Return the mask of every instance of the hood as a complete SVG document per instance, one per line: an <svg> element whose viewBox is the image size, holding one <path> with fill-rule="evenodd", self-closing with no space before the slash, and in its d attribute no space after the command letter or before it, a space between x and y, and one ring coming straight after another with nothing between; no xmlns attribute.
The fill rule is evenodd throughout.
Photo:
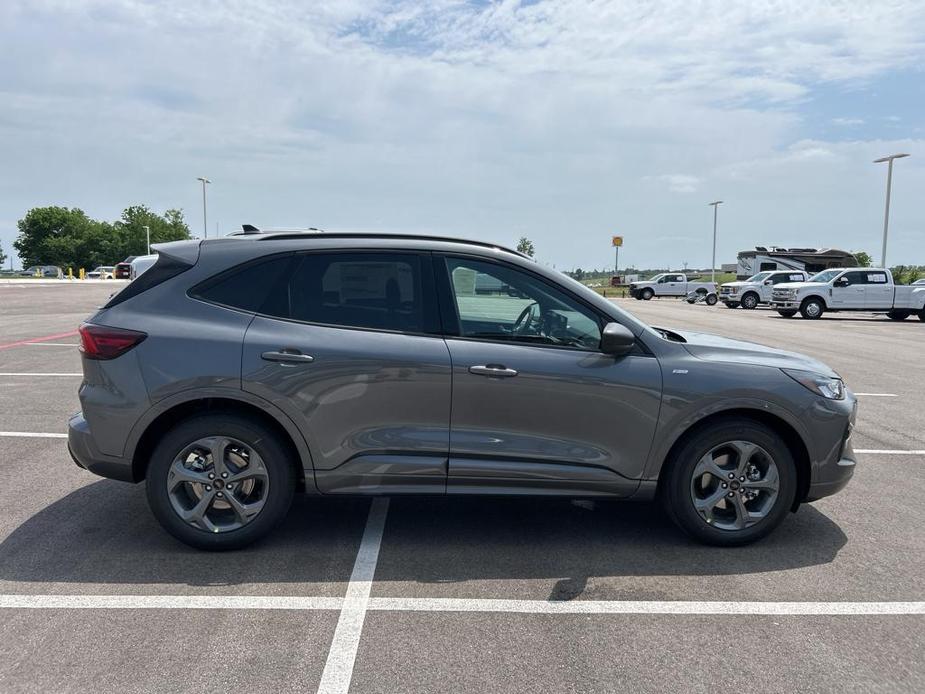
<svg viewBox="0 0 925 694"><path fill-rule="evenodd" d="M746 281L734 281L730 282L724 283L720 287L740 287L745 286L751 284L757 284L755 283L750 283Z"/></svg>
<svg viewBox="0 0 925 694"><path fill-rule="evenodd" d="M705 333L679 331L675 331L686 340L684 347L693 357L707 361L729 363L750 364L780 368L798 369L826 376L839 376L832 368L817 360L799 353L781 350L742 340L736 340Z"/></svg>
<svg viewBox="0 0 925 694"><path fill-rule="evenodd" d="M806 281L804 282L798 282L782 283L774 285L774 289L796 289L810 287L828 287L829 283L817 282L810 282Z"/></svg>

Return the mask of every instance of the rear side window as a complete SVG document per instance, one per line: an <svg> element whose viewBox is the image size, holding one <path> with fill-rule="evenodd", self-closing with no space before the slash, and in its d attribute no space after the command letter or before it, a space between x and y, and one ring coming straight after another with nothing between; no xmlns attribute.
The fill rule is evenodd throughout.
<svg viewBox="0 0 925 694"><path fill-rule="evenodd" d="M420 255L387 253L310 253L300 257L288 283L286 303L264 312L299 321L337 326L417 333L440 332L430 265Z"/></svg>
<svg viewBox="0 0 925 694"><path fill-rule="evenodd" d="M194 297L229 307L250 312L260 312L269 299L271 293L285 281L285 277L295 258L291 255L284 255L264 259L242 265L209 280L195 288L191 293ZM135 281L139 281L155 270L156 266Z"/></svg>

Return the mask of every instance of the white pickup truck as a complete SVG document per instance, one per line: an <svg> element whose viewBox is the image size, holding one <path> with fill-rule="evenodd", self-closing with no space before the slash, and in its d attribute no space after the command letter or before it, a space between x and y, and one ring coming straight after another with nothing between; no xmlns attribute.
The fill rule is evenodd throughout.
<svg viewBox="0 0 925 694"><path fill-rule="evenodd" d="M719 299L729 308L736 308L740 306L744 309L754 309L760 304L767 304L771 302L773 286L783 283L802 282L807 280L809 275L802 271L788 270L786 271L766 271L758 273L745 280L725 283L720 286Z"/></svg>
<svg viewBox="0 0 925 694"><path fill-rule="evenodd" d="M805 282L779 284L773 288L771 304L783 317L793 317L798 311L805 319L817 319L826 312L851 311L863 311L884 313L893 320L903 320L914 314L925 322L925 286L896 286L889 270L878 268L844 268L826 270L815 275Z"/></svg>
<svg viewBox="0 0 925 694"><path fill-rule="evenodd" d="M687 297L690 292L700 292L707 294L716 292L716 285L712 282L699 282L689 281L685 274L675 273L661 273L648 280L629 284L630 295L638 300L649 300L655 297L671 296L676 297Z"/></svg>

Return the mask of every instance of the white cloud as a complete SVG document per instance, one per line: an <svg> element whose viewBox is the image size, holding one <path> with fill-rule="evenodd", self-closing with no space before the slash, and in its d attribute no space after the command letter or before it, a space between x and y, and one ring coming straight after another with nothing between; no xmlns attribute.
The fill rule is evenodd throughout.
<svg viewBox="0 0 925 694"><path fill-rule="evenodd" d="M282 2L9 0L0 5L0 92L0 151L17 165L0 172L6 217L17 217L33 204L79 204L96 216L115 217L123 205L143 201L157 207L182 204L195 224L200 210L195 175L210 175L210 215L228 228L242 222L398 229L467 234L507 241L525 233L536 239L540 254L561 265L593 263L613 228L627 229L627 254L643 263L665 252L656 239L700 224L696 192L730 198L728 217L743 209L729 194L816 188L821 175L835 182L866 175L867 160L850 159L858 152L813 139L801 131L800 107L821 83L851 84L922 63L925 5L918 2L640 2L497 2L346 0L327 3ZM842 233L864 233L859 194L841 200L833 186L830 196L807 200L802 220L823 214L829 204L856 210ZM754 219L735 233L773 240L776 201L759 195L749 199ZM696 265L697 245L678 249ZM6 250L11 231L1 229Z"/></svg>
<svg viewBox="0 0 925 694"><path fill-rule="evenodd" d="M865 119L858 118L838 117L832 119L832 123L837 126L852 127L862 125L865 123Z"/></svg>

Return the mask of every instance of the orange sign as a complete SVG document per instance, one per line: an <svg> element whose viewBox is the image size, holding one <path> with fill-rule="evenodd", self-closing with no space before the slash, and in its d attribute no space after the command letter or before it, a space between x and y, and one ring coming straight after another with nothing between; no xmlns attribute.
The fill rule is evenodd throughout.
<svg viewBox="0 0 925 694"><path fill-rule="evenodd" d="M623 237L621 236L613 236L612 239L612 246L617 247L621 247L623 244Z"/></svg>

